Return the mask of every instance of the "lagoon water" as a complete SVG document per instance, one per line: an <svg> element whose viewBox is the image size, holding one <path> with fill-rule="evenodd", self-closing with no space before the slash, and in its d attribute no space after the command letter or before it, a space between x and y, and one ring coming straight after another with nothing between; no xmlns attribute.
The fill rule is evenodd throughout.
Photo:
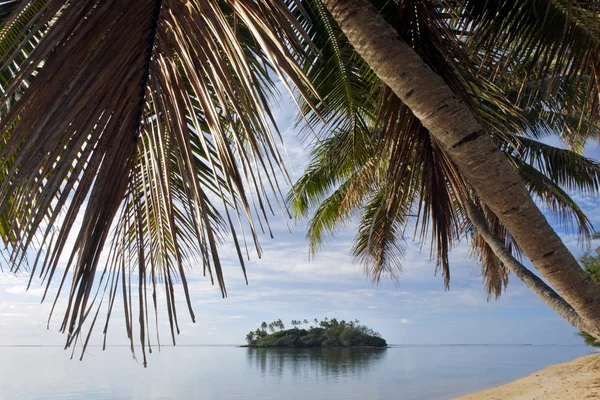
<svg viewBox="0 0 600 400"><path fill-rule="evenodd" d="M232 346L188 346L164 347L150 356L147 370L133 360L127 347L112 347L103 352L100 348L90 348L83 361L68 360L70 354L57 347L0 347L0 399L90 399L172 399L259 400L282 399L295 400L328 399L335 400L444 399L498 385L532 373L549 365L567 361L592 352L588 346L456 346L393 346L387 349L251 349Z"/></svg>

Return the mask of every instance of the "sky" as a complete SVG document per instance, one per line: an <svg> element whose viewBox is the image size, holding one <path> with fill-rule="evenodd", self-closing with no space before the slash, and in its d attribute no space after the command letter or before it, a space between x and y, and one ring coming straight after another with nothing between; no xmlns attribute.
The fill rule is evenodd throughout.
<svg viewBox="0 0 600 400"><path fill-rule="evenodd" d="M181 333L177 338L177 344L242 344L247 331L256 329L259 322L281 319L287 324L293 319L335 318L349 320L357 319L377 331L391 344L581 344L575 329L566 323L512 275L507 291L498 300L488 301L477 265L468 256L468 246L463 242L451 251L451 288L445 292L442 275L434 276L435 262L430 260L428 246L410 242L398 283L385 278L377 285L363 276L361 266L353 262L350 252L353 235L353 226L339 232L314 259L309 259L308 244L305 238L305 221L290 222L291 234L282 217L278 215L270 219L275 238L271 240L266 234L258 238L265 254L260 261L255 254L247 265L249 285L245 284L232 243L228 242L221 248L228 292L227 299L221 298L220 290L201 274L202 265L197 265L188 275L196 323L192 323L180 296L179 316ZM0 273L0 345L62 345L66 337L58 332L65 300L58 302L56 314L47 330L46 323L52 301L40 302L42 289L34 285L26 293L27 276L5 273ZM298 179L308 162L308 144L300 142L298 129L294 128L296 109L288 96L283 93L274 110L278 125L283 134L293 171L290 167L292 179ZM595 227L600 227L600 205L595 197L575 196ZM109 344L127 344L124 325L118 313L113 315L109 335ZM575 235L566 235L558 225L557 230L576 257L583 253ZM162 344L169 344L168 329L164 323L159 326ZM600 158L597 143L585 150L588 157ZM90 343L101 345L98 328Z"/></svg>

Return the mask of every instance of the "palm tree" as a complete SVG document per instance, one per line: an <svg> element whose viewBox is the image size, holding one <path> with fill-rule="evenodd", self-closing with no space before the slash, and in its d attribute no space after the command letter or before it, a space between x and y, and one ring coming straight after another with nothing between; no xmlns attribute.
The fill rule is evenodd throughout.
<svg viewBox="0 0 600 400"><path fill-rule="evenodd" d="M244 257L250 241L261 256L257 235L259 230L271 232L265 216L275 207L283 207L275 171L284 171L268 100L274 88L271 77L279 75L301 92L311 92L310 85L296 62L306 54L304 33L284 1L224 0L158 0L98 1L34 0L0 3L0 84L2 88L0 115L0 233L7 248L13 273L24 267L32 253L31 276L43 276L47 294L55 289L51 282L60 279L55 299L68 290L68 302L60 330L68 333L67 346L75 345L86 323L90 329L96 324L100 305L106 306L107 317L103 328L106 335L118 292L122 293L127 332L133 350L133 319L139 320L139 340L144 358L150 342L150 314L157 318L158 288L164 285L172 339L179 330L174 300L176 288L182 288L194 321L185 270L198 259L203 264L204 273L227 294L217 245L226 237L232 237L244 275ZM137 297L129 283L137 276L139 282ZM58 262L65 257L69 260L63 271ZM265 196L270 189L275 197ZM73 247L66 238L75 239Z"/></svg>
<svg viewBox="0 0 600 400"><path fill-rule="evenodd" d="M279 320L275 321L276 327L277 327L281 330L284 330L285 328L285 326L282 320L281 319L277 319Z"/></svg>
<svg viewBox="0 0 600 400"><path fill-rule="evenodd" d="M264 320L261 324L261 330L264 332L266 332L268 325Z"/></svg>
<svg viewBox="0 0 600 400"><path fill-rule="evenodd" d="M255 339L255 333L252 331L250 331L246 336L246 340L247 344L250 344L254 343Z"/></svg>
<svg viewBox="0 0 600 400"><path fill-rule="evenodd" d="M338 140L332 140L316 150L314 166L328 157L323 147L329 147L337 157L309 172L298 184L310 196L295 196L294 201L302 213L312 205L318 207L309 232L314 247L319 244L323 231L347 220L352 209L365 201L364 193L372 192L376 180L391 182L366 206L358 241L354 251L359 257L367 254L376 280L382 271L393 273L384 257L402 255L396 239L405 224L415 195L426 196L425 208L418 211L426 229L429 216L433 219L433 240L447 283L449 278L447 251L460 236L459 231L452 231L463 218L473 200L482 207L495 233L501 235L503 247L521 249L564 298L566 302L548 287L538 287L538 294L554 294L545 300L560 299L564 317L576 313L593 326L599 326L598 312L588 307L598 301L598 291L583 278L581 269L553 232L547 242L541 243L531 226L550 232L550 227L531 199L528 189L556 210L573 214L581 230L589 235L591 226L579 208L556 183L577 186L581 183L576 168L566 175L556 175L556 162L543 174L531 167L539 160L518 157L519 148L530 154L544 154L542 166L551 154L562 153L561 160L582 161L586 169L584 189L598 190L598 168L594 163L523 137L515 140L506 134L515 127L521 132L558 127L557 120L569 123L568 112L540 123L541 111L550 104L565 105L564 98L538 100L539 107L529 106L529 115L520 114L518 119L497 118L500 112L490 113L489 104L505 107L512 105L494 95L504 95L488 83L473 85L472 77L443 60L465 61L459 42L453 44L446 31L436 37L431 25L446 23L432 17L432 13L447 14L428 6L428 1L400 2L401 18L414 11L428 20L414 23L424 33L412 35L413 44L425 62L408 46L397 40L398 33L365 1L323 1L355 49L389 89L380 91L386 110L375 115L361 91L348 93L352 84L363 85L374 75L354 66L356 59L344 46L333 46L332 64L344 64L342 68L327 69L327 78L339 71L346 85L328 80L318 67L309 71L327 88L325 92L343 98L350 117L340 116L339 110L327 103L320 109L342 126L336 133ZM506 265L502 265L498 247L485 242L480 232L476 232L475 242L479 247L490 294L498 295L506 281ZM386 154L377 153L381 148L372 149L372 133L362 122L365 116L384 121L382 137ZM413 171L424 171L413 164L439 168L419 183ZM587 127L587 134L598 133L593 121L581 117L578 125ZM437 45L454 54L444 58L429 51ZM324 203L323 189L333 189L340 178L342 183ZM473 104L472 95L487 94L484 104ZM391 175L377 175L382 170L377 163L385 163ZM492 170L498 172L499 181L483 177ZM508 153L517 170L511 168L501 150ZM435 176L446 176L443 191ZM353 156L340 159L339 153L347 149ZM386 33L384 42L375 32L384 28ZM402 29L410 25L403 20L395 25ZM422 147L425 137L431 150L424 151ZM501 185L509 185L511 190L500 192ZM396 134L404 128L412 136ZM528 91L524 84L519 91L519 96ZM406 70L397 69L401 58ZM344 89L332 93L333 85ZM373 150L378 157L376 162L370 155ZM428 40L429 48L419 48ZM431 112L436 106L444 112ZM396 167L408 163L407 169ZM332 24L322 24L330 30ZM384 51L382 45L392 46ZM389 54L397 56L392 62ZM436 74L425 63L436 69ZM398 265L397 258L390 263Z"/></svg>

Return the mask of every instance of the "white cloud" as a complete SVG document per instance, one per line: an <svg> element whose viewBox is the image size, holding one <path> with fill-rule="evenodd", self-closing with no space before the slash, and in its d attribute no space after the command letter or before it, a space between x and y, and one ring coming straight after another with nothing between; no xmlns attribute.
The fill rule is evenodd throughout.
<svg viewBox="0 0 600 400"><path fill-rule="evenodd" d="M487 303L479 272L473 262L467 259L468 247L463 242L451 252L452 279L450 292L444 292L442 276L434 277L435 261L429 260L429 246L425 244L421 253L419 243L409 242L399 284L401 289L387 279L376 286L362 275L361 266L353 262L350 252L354 232L351 225L329 241L314 260L309 260L304 220L293 226L291 235L278 212L269 221L276 239L268 240L268 234L259 234L264 256L260 261L255 253L246 265L250 284L246 287L237 259L236 251L230 240L226 240L220 250L229 297L222 300L218 286L211 286L208 278L202 276L202 266L197 264L187 276L197 322L193 325L186 316L186 307L181 288L177 288L177 303L185 333L177 338L178 343L241 343L246 332L261 321L281 318L286 324L292 319L333 317L347 320L356 319L378 331L391 343L447 343L477 340L515 342L531 342L527 335L558 343L577 343L573 330L512 276L508 292L497 302ZM3 326L0 343L61 343L65 338L56 332L64 311L64 294L58 304L50 333L44 327L54 295L40 306L38 297L42 289L38 286L26 293L27 277L0 273L0 315L13 318L9 326ZM285 94L274 112L284 137L295 172L290 171L294 178L299 177L308 161L305 144L299 143L292 125L297 110ZM125 341L121 307L116 307L111 322L110 340L120 344ZM580 201L594 223L600 223L597 198L581 197ZM158 289L161 332L167 332L164 290ZM564 237L570 247L576 249L576 236ZM58 273L63 271L66 253L61 256ZM552 327L551 334L542 335L541 330ZM407 327L398 330L399 324ZM71 236L68 245L73 245Z"/></svg>
<svg viewBox="0 0 600 400"><path fill-rule="evenodd" d="M15 294L26 295L38 297L42 296L45 290L44 288L30 288L28 291L27 288L23 283L23 285L19 285L11 286L7 287L4 289L6 293Z"/></svg>

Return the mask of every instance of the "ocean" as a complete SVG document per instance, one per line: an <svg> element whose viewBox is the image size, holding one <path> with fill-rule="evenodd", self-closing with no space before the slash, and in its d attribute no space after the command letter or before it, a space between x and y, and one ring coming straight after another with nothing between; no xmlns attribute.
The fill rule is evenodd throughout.
<svg viewBox="0 0 600 400"><path fill-rule="evenodd" d="M127 347L112 347L104 351L97 347L90 347L83 361L69 359L70 353L58 347L0 347L0 399L61 399L132 399L307 400L314 399L345 400L441 400L502 384L527 375L552 364L568 361L592 352L587 346L471 345L408 346L395 345L385 349L348 348L312 349L252 349L233 346L186 346L164 347L150 355L148 368L133 360Z"/></svg>

